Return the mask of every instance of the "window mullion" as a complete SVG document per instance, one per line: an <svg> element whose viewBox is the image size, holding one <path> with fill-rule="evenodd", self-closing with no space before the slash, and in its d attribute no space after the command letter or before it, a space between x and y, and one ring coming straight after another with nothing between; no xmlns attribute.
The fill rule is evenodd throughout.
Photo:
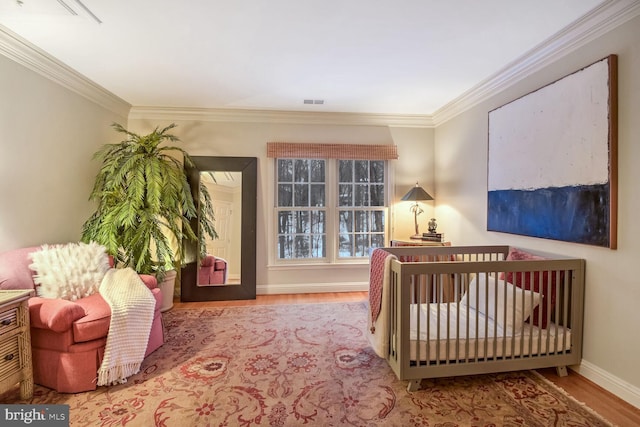
<svg viewBox="0 0 640 427"><path fill-rule="evenodd" d="M329 261L333 263L337 261L338 230L337 226L338 222L338 218L337 199L338 195L337 160L333 159L327 159L327 169L325 177L325 189L326 199L325 201L326 217L327 257Z"/></svg>

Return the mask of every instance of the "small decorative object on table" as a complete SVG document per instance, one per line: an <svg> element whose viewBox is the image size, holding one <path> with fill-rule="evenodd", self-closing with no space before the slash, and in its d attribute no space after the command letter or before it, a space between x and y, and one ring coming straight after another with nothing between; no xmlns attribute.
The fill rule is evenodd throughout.
<svg viewBox="0 0 640 427"><path fill-rule="evenodd" d="M432 217L428 223L428 232L431 233L436 233L437 226L436 219Z"/></svg>

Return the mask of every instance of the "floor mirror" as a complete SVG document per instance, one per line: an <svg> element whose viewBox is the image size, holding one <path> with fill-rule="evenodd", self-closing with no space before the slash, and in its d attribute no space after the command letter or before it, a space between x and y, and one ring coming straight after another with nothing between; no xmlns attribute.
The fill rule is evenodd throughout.
<svg viewBox="0 0 640 427"><path fill-rule="evenodd" d="M182 242L185 256L181 269L181 301L209 301L255 299L256 295L256 249L257 157L192 156L193 165L184 165L188 181L195 201L200 202L200 187L203 183L211 197L214 214L214 226L219 238L206 240L206 257L199 256L198 243L187 239ZM200 233L197 218L192 223L193 231Z"/></svg>

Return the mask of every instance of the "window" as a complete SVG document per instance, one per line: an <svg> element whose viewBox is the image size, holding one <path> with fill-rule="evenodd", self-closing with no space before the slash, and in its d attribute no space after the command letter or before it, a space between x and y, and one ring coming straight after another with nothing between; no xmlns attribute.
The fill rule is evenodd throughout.
<svg viewBox="0 0 640 427"><path fill-rule="evenodd" d="M385 161L353 160L338 160L338 193L339 237L339 257L368 257L370 248L385 247L386 202L385 179Z"/></svg>
<svg viewBox="0 0 640 427"><path fill-rule="evenodd" d="M322 258L326 258L326 205L325 160L301 159L277 159L277 196L278 242L277 259Z"/></svg>
<svg viewBox="0 0 640 427"><path fill-rule="evenodd" d="M329 262L357 258L368 257L370 247L384 247L386 238L387 210L387 177L385 160L278 158L276 162L276 178L277 260L323 260Z"/></svg>

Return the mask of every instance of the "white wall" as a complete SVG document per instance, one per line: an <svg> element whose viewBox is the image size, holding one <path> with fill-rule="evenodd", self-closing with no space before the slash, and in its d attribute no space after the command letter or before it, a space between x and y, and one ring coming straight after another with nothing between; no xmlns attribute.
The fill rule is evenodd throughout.
<svg viewBox="0 0 640 427"><path fill-rule="evenodd" d="M102 108L95 103L0 55L0 251L46 243L59 243L79 240L83 223L91 214L94 206L87 201L100 163L91 161L92 155L103 143L114 142L115 133L110 128L111 122L118 121L126 126L126 118Z"/></svg>
<svg viewBox="0 0 640 427"><path fill-rule="evenodd" d="M468 111L438 126L435 135L437 205L436 211L442 229L456 245L498 243L585 258L587 267L586 279L584 361L578 371L640 407L640 368L637 363L640 352L640 343L636 329L640 322L640 283L635 269L640 251L640 226L636 218L640 208L637 186L640 181L640 170L637 166L640 155L640 122L637 117L640 110L640 19L636 18L554 63ZM488 112L493 109L609 55L617 53L619 69L619 136L618 143L619 175L618 250L611 250L602 248L486 231Z"/></svg>
<svg viewBox="0 0 640 427"><path fill-rule="evenodd" d="M337 125L310 125L271 123L246 123L197 120L174 120L177 125L173 133L181 139L183 148L192 155L258 157L257 261L257 274L258 294L292 292L302 292L341 291L357 289L368 289L368 264L364 262L357 265L337 266L277 267L272 265L268 256L271 249L270 237L273 206L273 159L266 158L266 142L300 142L368 144L394 144L398 146L399 160L393 162L393 177L397 201L419 180L427 191L433 191L433 170L430 166L433 162L433 129L417 128L391 128L387 126ZM407 237L413 233L413 218L406 201L396 206L394 219L395 235ZM156 127L168 124L167 120L148 118L141 119L130 118L130 129L135 132L146 133ZM426 223L432 212L432 205L424 204L425 212L419 216L426 232Z"/></svg>

